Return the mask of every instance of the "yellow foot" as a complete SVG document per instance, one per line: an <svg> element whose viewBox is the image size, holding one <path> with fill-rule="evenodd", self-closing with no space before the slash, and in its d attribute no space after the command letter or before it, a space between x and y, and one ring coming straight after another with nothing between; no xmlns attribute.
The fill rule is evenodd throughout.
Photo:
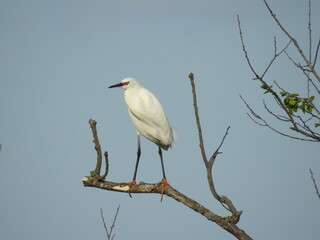
<svg viewBox="0 0 320 240"><path fill-rule="evenodd" d="M156 186L151 189L151 191L152 191L161 185L161 200L160 198L161 202L163 198L163 194L166 186L170 187L171 189L175 190L167 181L164 177Z"/></svg>
<svg viewBox="0 0 320 240"><path fill-rule="evenodd" d="M138 191L138 192L142 192L141 191L138 185L137 185L135 180L134 180L130 182L126 182L120 183L120 186L124 185L128 185L129 186L128 193L131 198L132 198L131 193L131 191L130 193L132 187L136 188Z"/></svg>

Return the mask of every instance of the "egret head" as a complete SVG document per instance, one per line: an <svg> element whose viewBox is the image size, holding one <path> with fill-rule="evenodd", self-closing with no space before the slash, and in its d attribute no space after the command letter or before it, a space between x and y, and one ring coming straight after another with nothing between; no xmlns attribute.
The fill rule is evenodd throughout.
<svg viewBox="0 0 320 240"><path fill-rule="evenodd" d="M138 86L142 86L141 85L138 81L133 78L127 78L123 79L120 83L110 86L109 88L120 87L124 89L124 90Z"/></svg>

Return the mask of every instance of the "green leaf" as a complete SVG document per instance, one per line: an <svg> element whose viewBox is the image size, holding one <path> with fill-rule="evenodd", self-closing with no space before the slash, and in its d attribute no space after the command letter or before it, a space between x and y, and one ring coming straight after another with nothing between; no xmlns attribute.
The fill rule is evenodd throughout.
<svg viewBox="0 0 320 240"><path fill-rule="evenodd" d="M313 109L312 105L307 105L307 111L311 113Z"/></svg>
<svg viewBox="0 0 320 240"><path fill-rule="evenodd" d="M314 96L310 96L309 100L312 102L313 101L315 97Z"/></svg>
<svg viewBox="0 0 320 240"><path fill-rule="evenodd" d="M289 102L290 105L292 106L296 105L297 101L293 99L292 98Z"/></svg>
<svg viewBox="0 0 320 240"><path fill-rule="evenodd" d="M286 96L288 94L285 92L281 91L280 93L282 97Z"/></svg>
<svg viewBox="0 0 320 240"><path fill-rule="evenodd" d="M320 125L320 123L315 123L315 127L319 127Z"/></svg>
<svg viewBox="0 0 320 240"><path fill-rule="evenodd" d="M303 111L304 114L305 112L305 108L306 106L304 102L298 107Z"/></svg>

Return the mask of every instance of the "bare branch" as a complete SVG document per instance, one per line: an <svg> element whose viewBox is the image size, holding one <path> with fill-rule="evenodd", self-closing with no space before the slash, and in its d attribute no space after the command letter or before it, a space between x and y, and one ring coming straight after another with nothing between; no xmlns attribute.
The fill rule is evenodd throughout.
<svg viewBox="0 0 320 240"><path fill-rule="evenodd" d="M203 160L205 164L207 172L207 178L210 190L215 199L219 201L222 205L225 208L232 213L232 219L236 224L239 220L242 211L237 211L236 209L230 200L225 196L220 196L217 192L215 188L212 173L212 169L215 159L221 152L219 152L220 149L228 133L230 126L228 127L224 136L219 146L210 158L209 162L206 156L204 147L202 133L198 111L197 101L196 96L196 91L194 81L194 77L193 73L190 73L189 76L190 81L192 90L194 109L197 124L200 146Z"/></svg>
<svg viewBox="0 0 320 240"><path fill-rule="evenodd" d="M240 19L239 15L237 15L238 27L240 35L240 37L242 45L242 49L245 55L246 60L251 70L254 74L256 78L259 78L259 76L255 71L248 56L247 50L246 50L243 38L243 35L240 23Z"/></svg>
<svg viewBox="0 0 320 240"><path fill-rule="evenodd" d="M190 73L189 76L190 82L192 87L193 103L195 114L197 127L198 131L199 141L199 145L201 152L203 160L206 166L208 161L206 155L204 147L203 139L201 125L199 117L198 109L197 104L196 92L194 82L194 77L193 73Z"/></svg>
<svg viewBox="0 0 320 240"><path fill-rule="evenodd" d="M230 128L230 127L229 125L222 140L220 144L216 150L212 155L210 158L209 162L212 166L213 165L216 158L218 154L221 154L221 152L219 152L219 151L223 144L228 134L228 132Z"/></svg>
<svg viewBox="0 0 320 240"><path fill-rule="evenodd" d="M278 115L272 112L267 106L264 100L263 99L263 103L264 107L269 113L270 114L276 118L277 119L284 122L290 122L290 119L286 118L288 117Z"/></svg>
<svg viewBox="0 0 320 240"><path fill-rule="evenodd" d="M319 39L316 50L315 57L313 63L313 64L314 69L317 61L317 59L318 55L320 46L320 37Z"/></svg>
<svg viewBox="0 0 320 240"><path fill-rule="evenodd" d="M267 127L273 131L283 136L294 139L298 140L314 142L319 142L318 140L303 138L297 137L290 135L287 134L280 131L276 129L270 125L269 124L266 120L259 116L248 104L240 94L240 97L243 101L247 107L250 111L254 118L253 117L249 114L247 113L249 117L250 117L252 121L258 125L262 126ZM255 118L261 121L261 122L256 121ZM296 129L292 128L290 129L294 130ZM301 131L300 128L299 131Z"/></svg>
<svg viewBox="0 0 320 240"><path fill-rule="evenodd" d="M309 61L311 64L312 58L312 35L311 20L311 0L309 0L308 18L308 24L309 40Z"/></svg>
<svg viewBox="0 0 320 240"><path fill-rule="evenodd" d="M291 58L287 52L286 50L285 53L286 54L288 58L293 64L294 65L301 70L303 74L307 77L308 81L308 83L309 81L320 95L320 91L317 86L310 77L309 75L309 71L308 73L306 73L306 69L304 69L301 65L297 63ZM319 39L319 43L320 45L320 41ZM309 93L309 90L308 91Z"/></svg>
<svg viewBox="0 0 320 240"><path fill-rule="evenodd" d="M317 185L316 181L314 177L312 169L309 169L312 181L313 181L314 186L316 193L316 194L320 200L320 195Z"/></svg>
<svg viewBox="0 0 320 240"><path fill-rule="evenodd" d="M108 158L108 152L106 152L104 153L105 159L106 169L104 175L101 176L100 174L102 162L102 153L101 148L98 137L96 126L97 122L94 120L90 119L89 122L90 126L92 130L93 138L94 138L93 142L95 145L95 149L97 153L97 162L95 170L91 171L91 176L97 178L98 180L105 179L106 175L107 177L109 167Z"/></svg>
<svg viewBox="0 0 320 240"><path fill-rule="evenodd" d="M297 128L296 127L295 123L290 114L282 102L279 96L278 95L266 81L259 75L256 72L252 66L246 50L242 34L241 26L239 16L238 17L238 25L241 41L243 50L245 54L245 57L247 61L250 68L258 80L265 86L266 86L267 90L268 91L273 95L276 101L281 107L285 112L293 125L293 127ZM282 50L285 51L286 47ZM288 46L290 43L287 45Z"/></svg>
<svg viewBox="0 0 320 240"><path fill-rule="evenodd" d="M107 235L107 237L109 232L104 218L103 212L103 210L101 207L100 209L100 213L101 217L104 227L105 231Z"/></svg>
<svg viewBox="0 0 320 240"><path fill-rule="evenodd" d="M312 63L308 60L303 51L299 45L296 39L290 35L286 29L285 29L276 16L276 15L272 10L268 4L266 0L263 0L265 4L271 15L282 31L288 38L292 41L296 48L299 53L309 68L310 70L319 82L320 82L320 77L317 72L316 72Z"/></svg>
<svg viewBox="0 0 320 240"><path fill-rule="evenodd" d="M247 240L251 239L244 231L237 227L235 223L233 218L228 216L226 217L221 217L217 215L194 200L190 198L176 190L173 189L166 186L163 194L167 196L172 198L204 216L210 221L214 222L230 233L235 236L239 239ZM85 187L93 187L111 191L124 192L125 194L129 190L129 186L121 186L121 184L108 181L97 181L92 177L83 177L82 181ZM135 189L131 189L131 193L155 193L161 194L161 191L151 191L156 184L152 184L141 182L138 185L140 189L140 192Z"/></svg>
<svg viewBox="0 0 320 240"><path fill-rule="evenodd" d="M286 46L279 52L277 52L277 44L275 36L274 38L274 55L269 64L262 75L261 74L261 78L264 78L265 74L267 73L271 66L273 64L277 57L279 57L282 53L286 51L287 47L288 48L292 41L290 40Z"/></svg>
<svg viewBox="0 0 320 240"><path fill-rule="evenodd" d="M116 213L114 217L112 225L110 226L110 230L109 232L103 215L103 210L101 207L100 210L101 217L104 227L107 237L107 240L113 240L115 236L115 234L112 235L113 230L115 226L115 222L116 222L120 207L120 205L119 205L116 211Z"/></svg>

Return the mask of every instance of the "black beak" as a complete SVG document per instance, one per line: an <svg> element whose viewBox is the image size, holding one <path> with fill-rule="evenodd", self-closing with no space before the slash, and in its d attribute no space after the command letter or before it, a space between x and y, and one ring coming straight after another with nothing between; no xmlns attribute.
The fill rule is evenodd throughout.
<svg viewBox="0 0 320 240"><path fill-rule="evenodd" d="M108 87L111 88L120 87L124 85L123 83L119 83L111 86Z"/></svg>

